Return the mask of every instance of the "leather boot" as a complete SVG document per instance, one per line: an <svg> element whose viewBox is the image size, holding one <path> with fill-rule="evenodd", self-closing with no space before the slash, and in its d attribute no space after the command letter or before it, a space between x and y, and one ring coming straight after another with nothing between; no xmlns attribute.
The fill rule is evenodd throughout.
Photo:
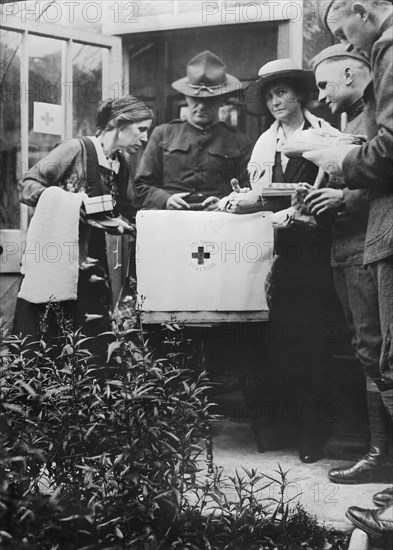
<svg viewBox="0 0 393 550"><path fill-rule="evenodd" d="M349 508L346 513L346 517L358 528L375 537L381 538L386 541L390 541L393 535L393 499L383 508L375 510L367 510L354 506Z"/></svg>
<svg viewBox="0 0 393 550"><path fill-rule="evenodd" d="M384 473L386 476L386 468L384 465L384 461L386 458L386 454L379 448L375 447L371 447L370 451L358 462L349 467L336 468L329 471L328 476L332 482L343 484L357 484L382 481L384 480Z"/></svg>
<svg viewBox="0 0 393 550"><path fill-rule="evenodd" d="M381 507L385 506L387 504L392 500L393 500L393 487L389 487L373 495L372 500L372 501L376 506Z"/></svg>

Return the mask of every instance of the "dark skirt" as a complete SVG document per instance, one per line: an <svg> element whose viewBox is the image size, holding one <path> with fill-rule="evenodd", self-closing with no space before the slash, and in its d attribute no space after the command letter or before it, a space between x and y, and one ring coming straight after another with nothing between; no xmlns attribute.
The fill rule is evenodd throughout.
<svg viewBox="0 0 393 550"><path fill-rule="evenodd" d="M260 450L284 447L297 441L300 446L320 448L329 434L334 413L329 385L333 354L342 348L346 335L343 313L334 288L330 261L330 244L328 234L299 227L280 236L277 249L279 254L273 266L271 302L268 329L265 336L258 369L253 374L246 389L248 400L260 413L254 424Z"/></svg>
<svg viewBox="0 0 393 550"><path fill-rule="evenodd" d="M105 235L101 230L92 229L90 237L88 251L88 257L79 270L77 294L77 300L38 304L31 303L21 298L17 298L13 331L15 335L28 338L33 342L43 339L52 342L62 337L67 330L74 331L80 329L85 336L92 337L111 330L111 310L112 298L105 245ZM104 345L98 342L88 350L101 355L104 354Z"/></svg>

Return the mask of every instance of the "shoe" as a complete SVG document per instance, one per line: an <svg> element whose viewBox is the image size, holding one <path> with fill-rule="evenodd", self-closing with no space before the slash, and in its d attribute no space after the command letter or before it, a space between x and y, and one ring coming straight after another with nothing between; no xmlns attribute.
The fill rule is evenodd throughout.
<svg viewBox="0 0 393 550"><path fill-rule="evenodd" d="M319 447L313 446L307 447L305 446L300 448L299 453L299 457L302 463L314 463L320 460L323 456L322 449Z"/></svg>
<svg viewBox="0 0 393 550"><path fill-rule="evenodd" d="M377 510L367 510L354 506L349 508L346 513L346 517L358 528L375 537L380 537L386 540L390 540L393 535L393 500L389 504L382 508Z"/></svg>
<svg viewBox="0 0 393 550"><path fill-rule="evenodd" d="M384 465L385 455L379 448L373 447L369 451L361 460L349 467L336 468L329 471L328 476L330 480L335 483L346 484L356 484L383 481L386 468Z"/></svg>
<svg viewBox="0 0 393 550"><path fill-rule="evenodd" d="M392 500L393 500L393 487L390 487L377 493L373 495L372 500L372 501L376 506L381 507L382 507L386 505Z"/></svg>

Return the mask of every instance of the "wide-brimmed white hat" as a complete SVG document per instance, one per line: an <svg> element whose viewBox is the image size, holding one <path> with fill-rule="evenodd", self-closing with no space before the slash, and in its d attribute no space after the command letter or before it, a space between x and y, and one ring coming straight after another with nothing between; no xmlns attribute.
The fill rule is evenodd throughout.
<svg viewBox="0 0 393 550"><path fill-rule="evenodd" d="M316 85L313 71L301 69L290 57L269 62L262 66L258 72L258 79L245 87L245 99L247 111L251 114L256 115L261 115L269 113L266 103L264 92L266 86L274 82L286 82L296 86L306 98L311 95L315 90Z"/></svg>

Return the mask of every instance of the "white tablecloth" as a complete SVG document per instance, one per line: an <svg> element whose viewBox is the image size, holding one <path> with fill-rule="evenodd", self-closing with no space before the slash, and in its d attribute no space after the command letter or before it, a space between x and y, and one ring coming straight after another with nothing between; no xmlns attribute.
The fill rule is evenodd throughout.
<svg viewBox="0 0 393 550"><path fill-rule="evenodd" d="M272 261L274 236L269 211L246 215L235 215L219 212L197 212L148 210L137 213L137 252L136 257L138 292L141 306L143 311L264 311L268 309L264 289L264 283Z"/></svg>

